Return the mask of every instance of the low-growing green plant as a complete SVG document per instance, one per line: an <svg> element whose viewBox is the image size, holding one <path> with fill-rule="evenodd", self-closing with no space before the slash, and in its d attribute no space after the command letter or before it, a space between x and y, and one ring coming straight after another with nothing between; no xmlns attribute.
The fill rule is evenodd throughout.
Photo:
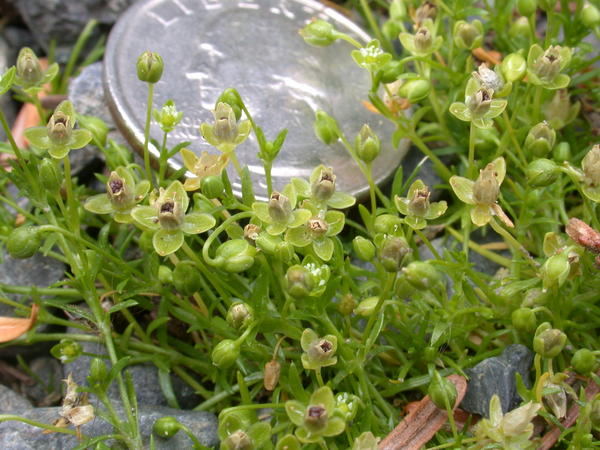
<svg viewBox="0 0 600 450"><path fill-rule="evenodd" d="M167 148L167 137L183 117L172 100L154 110L153 92L164 71L161 56L148 50L137 61L137 77L148 86L143 167L137 164L128 150L105 138L107 126L100 119L80 116L66 100L53 111L43 111L37 94L59 74L57 64L44 71L32 50L23 48L15 65L1 75L0 95L13 91L36 105L47 122L25 131L30 147L20 149L1 110L0 121L9 141L1 149L12 157L0 180L1 241L12 258L28 258L38 252L65 263L66 279L47 289L0 284L0 291L29 296L41 309L38 322L78 328L76 333L28 331L16 343L57 342L50 353L66 364L82 355L81 342L96 342L106 347L106 355L93 359L86 387L77 387L70 378L59 421L52 425L4 414L0 420L19 420L51 431L78 435L82 448L115 440L132 449L142 449L134 385L126 367L147 362L157 366L162 391L170 406L179 407L169 374L176 374L202 398L195 409L218 413L221 449L374 448L404 416L402 406L427 394L439 409L453 409L457 388L447 379L519 342L535 352L532 386L517 380L523 405L503 414L498 396L491 397L489 416L473 426L441 428L429 442L430 448L535 448L554 426L561 429L556 448L592 448L599 445L600 400L584 388L599 381L597 331L600 324L600 219L596 206L600 198L600 153L595 112L600 97L597 47L586 38L600 35L600 15L596 2L538 0L498 2L459 0L370 2L348 2L364 17L376 39L363 44L318 18L299 31L306 43L315 46L339 45L371 77L365 95L372 110L393 124L392 148L406 138L431 162L440 182L427 187L417 169L408 174L399 166L390 185L376 186L371 167L383 148L382 136L365 124L357 136L346 136L336 119L337 111L315 111L314 129L324 148L340 141L371 187L365 205L335 185L345 168L317 166L309 179L293 178L284 186L273 186L271 171L288 131L260 128L235 87L227 87L215 102L213 123L203 123L197 133L216 149L199 155L181 145ZM99 193L72 178L69 151L95 145L105 154L106 172L96 174L107 190ZM235 148L254 133L269 195L266 202L256 200L247 168L240 166ZM154 424L155 437L169 438L182 431L190 436L196 448L204 448L189 429L172 417L163 417ZM163 132L156 172L150 167L150 120L155 119ZM114 425L113 434L90 438L84 424L96 415ZM180 172L169 171L168 159L179 152L190 175L182 184ZM234 195L227 167L230 160L242 185L241 199ZM472 262L474 252L496 264L495 274ZM109 400L107 389L117 383L122 409ZM560 424L572 407L579 419ZM2 297L2 301L24 312L27 307ZM99 402L92 407L82 392L94 394Z"/></svg>

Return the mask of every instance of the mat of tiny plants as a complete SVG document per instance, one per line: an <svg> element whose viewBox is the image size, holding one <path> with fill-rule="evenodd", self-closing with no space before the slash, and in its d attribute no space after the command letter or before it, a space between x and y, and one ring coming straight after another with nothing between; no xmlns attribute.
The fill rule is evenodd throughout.
<svg viewBox="0 0 600 450"><path fill-rule="evenodd" d="M25 145L18 145L2 111L0 117L5 134L0 200L1 244L12 258L29 258L39 253L65 263L65 278L49 288L0 284L1 292L23 294L23 304L1 296L1 301L14 307L14 316L0 319L3 345L53 343L52 355L67 363L79 357L83 341L100 343L107 352L91 361L86 387L67 378L60 416L51 425L4 415L0 420L22 420L47 431L77 435L81 447L118 445L137 450L145 446L137 424L135 389L127 367L141 361L158 367L159 387L171 406L178 407L170 372L188 384L201 399L195 409L217 413L221 449L257 449L544 448L580 449L600 446L599 353L600 180L598 43L600 19L597 1L522 0L502 2L458 0L372 2L361 0L342 5L369 27L374 39L363 44L318 18L299 31L309 47L335 45L372 77L361 105L395 124L392 147L407 139L422 154L423 162L409 174L400 166L387 186L375 186L370 170L382 147L381 137L366 124L356 136L345 135L334 111L315 111L314 129L326 153L328 146L341 141L371 189L364 200L336 189L344 167L317 166L308 179L292 178L286 186L273 186L270 172L289 130L256 122L234 85L225 86L212 111L215 120L202 124L196 137L212 145L212 152L194 153L186 142L169 149L166 138L183 117L176 104L153 105L153 89L163 74L163 58L149 49L131 63L131 76L149 87L143 157L107 138L107 125L99 118L79 115L68 99L49 109L44 97L63 92L82 58L80 41L66 66L44 65L28 47L21 50L16 65L2 73L0 93L34 105L40 124L24 131ZM485 416L470 415L456 407L464 393L465 370L513 345L522 344L534 353L530 384L518 377L515 381L522 403L512 411L502 410L499 396L492 396ZM253 133L257 157L263 162L268 200L256 200L248 169L239 164L235 149ZM103 153L106 165L91 185L73 177L69 153L90 151L93 146ZM150 444L179 432L189 434L196 448L205 448L185 426L170 416L157 420ZM115 432L89 440L85 424L95 418L112 423ZM106 394L110 384L117 384L124 413L118 413ZM429 187L420 177L426 160L440 180ZM41 331L43 323L77 328L75 333ZM172 172L167 161L179 152L186 168ZM232 176L241 180L242 196L233 195ZM493 271L473 262L474 255L492 262ZM415 416L427 409L432 421L420 422ZM159 125L162 135L149 135L151 122ZM161 156L151 161L151 144Z"/></svg>

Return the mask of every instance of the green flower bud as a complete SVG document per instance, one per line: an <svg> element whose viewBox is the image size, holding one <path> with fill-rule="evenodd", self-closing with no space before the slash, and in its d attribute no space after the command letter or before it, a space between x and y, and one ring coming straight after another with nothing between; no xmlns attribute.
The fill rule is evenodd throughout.
<svg viewBox="0 0 600 450"><path fill-rule="evenodd" d="M554 10L556 5L556 0L538 0L538 4L540 8L547 12L551 10Z"/></svg>
<svg viewBox="0 0 600 450"><path fill-rule="evenodd" d="M289 267L286 273L286 288L288 293L293 297L298 299L309 296L315 286L315 280L313 274L308 269L301 265L296 265Z"/></svg>
<svg viewBox="0 0 600 450"><path fill-rule="evenodd" d="M356 416L359 408L359 404L361 404L361 399L356 395L345 392L341 392L336 395L336 404L335 409L337 413L341 415L343 419L347 422L352 421Z"/></svg>
<svg viewBox="0 0 600 450"><path fill-rule="evenodd" d="M223 369L230 367L235 363L240 354L240 346L237 342L230 339L224 339L217 344L214 348L211 355L212 363L217 367Z"/></svg>
<svg viewBox="0 0 600 450"><path fill-rule="evenodd" d="M233 110L235 114L236 120L240 120L242 111L242 105L241 100L233 88L229 88L224 90L217 100L215 107L216 109L216 105L221 102L229 105Z"/></svg>
<svg viewBox="0 0 600 450"><path fill-rule="evenodd" d="M548 154L554 146L556 138L556 133L545 120L531 128L525 140L524 146L527 151L538 157L542 157Z"/></svg>
<svg viewBox="0 0 600 450"><path fill-rule="evenodd" d="M163 438L167 439L171 438L177 434L181 427L181 425L176 418L170 416L166 416L160 418L156 420L153 426L153 432L159 436Z"/></svg>
<svg viewBox="0 0 600 450"><path fill-rule="evenodd" d="M71 339L62 339L59 343L55 345L51 348L50 352L55 358L59 359L61 363L65 364L70 363L76 360L83 352L82 346L78 342Z"/></svg>
<svg viewBox="0 0 600 450"><path fill-rule="evenodd" d="M302 29L299 32L306 43L315 46L326 46L331 45L334 41L338 39L338 34L332 24L323 20L318 19L312 21Z"/></svg>
<svg viewBox="0 0 600 450"><path fill-rule="evenodd" d="M173 272L169 267L164 265L160 265L158 269L158 279L161 284L169 284L173 283Z"/></svg>
<svg viewBox="0 0 600 450"><path fill-rule="evenodd" d="M254 263L254 257L256 253L256 248L252 246L244 239L232 239L220 245L217 249L215 258L218 265L227 272L236 273L242 272L250 268Z"/></svg>
<svg viewBox="0 0 600 450"><path fill-rule="evenodd" d="M405 277L398 277L395 283L395 287L394 287L396 294L399 298L408 298L415 293L416 289L413 285L409 283Z"/></svg>
<svg viewBox="0 0 600 450"><path fill-rule="evenodd" d="M595 27L600 24L600 12L597 7L586 1L580 12L580 17L585 26L591 28Z"/></svg>
<svg viewBox="0 0 600 450"><path fill-rule="evenodd" d="M560 169L554 161L545 158L541 158L530 162L526 170L526 175L530 186L535 188L548 186L555 182L560 172Z"/></svg>
<svg viewBox="0 0 600 450"><path fill-rule="evenodd" d="M356 314L364 317L368 317L372 315L379 301L379 296L373 296L363 300L358 304L354 310L355 315Z"/></svg>
<svg viewBox="0 0 600 450"><path fill-rule="evenodd" d="M174 101L172 99L168 99L164 104L160 110L156 109L153 112L153 116L156 121L159 125L163 132L168 133L174 130L177 125L181 120L183 116L183 112L179 112L176 108Z"/></svg>
<svg viewBox="0 0 600 450"><path fill-rule="evenodd" d="M237 330L241 330L245 328L252 322L254 315L253 308L246 303L242 302L236 302L230 306L226 316L227 321L231 326Z"/></svg>
<svg viewBox="0 0 600 450"><path fill-rule="evenodd" d="M224 185L221 176L213 175L208 175L210 176L203 177L201 181L200 186L202 192L207 198L212 199L218 198L222 194L224 189Z"/></svg>
<svg viewBox="0 0 600 450"><path fill-rule="evenodd" d="M434 266L427 262L421 261L413 261L406 267L401 270L410 284L417 289L424 290L430 289L442 282L442 275Z"/></svg>
<svg viewBox="0 0 600 450"><path fill-rule="evenodd" d="M315 117L314 128L315 134L318 138L320 140L327 145L337 142L339 138L339 128L337 123L335 119L322 110L317 110L315 113Z"/></svg>
<svg viewBox="0 0 600 450"><path fill-rule="evenodd" d="M390 214L383 214L376 217L374 225L374 228L377 233L388 234L393 234L400 229L402 224L402 220L397 216Z"/></svg>
<svg viewBox="0 0 600 450"><path fill-rule="evenodd" d="M555 358L563 349L567 339L566 335L560 330L551 328L551 325L547 322L543 322L537 329L533 341L533 348L536 353L545 358Z"/></svg>
<svg viewBox="0 0 600 450"><path fill-rule="evenodd" d="M392 20L402 21L407 19L407 11L405 3L405 0L393 0L389 8L389 15Z"/></svg>
<svg viewBox="0 0 600 450"><path fill-rule="evenodd" d="M530 29L528 20L526 17L520 16L512 23L509 29L509 36L515 39L527 39L530 33Z"/></svg>
<svg viewBox="0 0 600 450"><path fill-rule="evenodd" d="M517 330L527 333L532 333L536 330L537 324L537 319L535 313L532 309L528 308L520 308L512 312L511 318L513 327Z"/></svg>
<svg viewBox="0 0 600 450"><path fill-rule="evenodd" d="M247 433L241 430L237 430L222 441L221 448L225 450L252 450L255 448L251 439Z"/></svg>
<svg viewBox="0 0 600 450"><path fill-rule="evenodd" d="M562 163L571 159L571 151L570 144L564 141L557 144L554 148L553 153L553 157L554 161L558 163Z"/></svg>
<svg viewBox="0 0 600 450"><path fill-rule="evenodd" d="M414 45L416 50L420 53L427 53L431 49L433 42L433 37L431 33L427 27L421 25L417 30L414 36Z"/></svg>
<svg viewBox="0 0 600 450"><path fill-rule="evenodd" d="M520 15L525 16L530 16L535 12L537 8L537 4L536 0L518 0L517 3L517 10Z"/></svg>
<svg viewBox="0 0 600 450"><path fill-rule="evenodd" d="M42 236L38 227L32 226L22 226L12 230L5 242L7 250L11 257L18 259L24 259L33 256L40 247L42 242Z"/></svg>
<svg viewBox="0 0 600 450"><path fill-rule="evenodd" d="M355 140L355 145L357 154L360 159L367 164L370 163L379 155L381 147L379 138L371 129L368 124L364 124L362 127Z"/></svg>
<svg viewBox="0 0 600 450"><path fill-rule="evenodd" d="M431 84L429 80L418 78L413 78L415 79L410 79L404 82L398 91L398 96L408 99L410 103L415 103L425 98L429 95L431 88Z"/></svg>
<svg viewBox="0 0 600 450"><path fill-rule="evenodd" d="M367 262L372 260L375 256L376 251L375 246L373 242L361 236L354 237L353 243L353 248L359 259Z"/></svg>
<svg viewBox="0 0 600 450"><path fill-rule="evenodd" d="M455 385L449 380L440 376L439 372L434 372L433 378L428 388L428 394L433 403L440 409L453 408L457 397L457 390Z"/></svg>
<svg viewBox="0 0 600 450"><path fill-rule="evenodd" d="M404 72L403 64L398 60L391 60L382 67L381 72L381 81L387 84L392 83L397 80L399 76ZM392 40L396 38L399 31L397 32L389 32L393 36ZM387 24L393 23L394 22L388 21ZM385 32L385 27L383 31Z"/></svg>
<svg viewBox="0 0 600 450"><path fill-rule="evenodd" d="M399 33L403 30L401 21L391 19L384 22L381 28L383 34L390 42L394 42L398 37ZM401 72L397 73L388 63L382 70L385 72L382 75L381 81L387 84L393 82ZM400 62L397 60L393 61L390 61L390 63L395 62ZM393 67L398 67L398 64L394 64Z"/></svg>
<svg viewBox="0 0 600 450"><path fill-rule="evenodd" d="M338 310L342 315L347 316L353 313L356 306L356 301L351 293L345 293L340 299L338 306Z"/></svg>
<svg viewBox="0 0 600 450"><path fill-rule="evenodd" d="M589 375L591 371L595 371L598 365L596 356L591 350L583 348L576 351L571 360L571 364L575 371L583 375Z"/></svg>
<svg viewBox="0 0 600 450"><path fill-rule="evenodd" d="M109 131L109 127L103 120L95 116L77 115L80 127L89 131L90 131L94 139L104 146L106 145L107 136Z"/></svg>
<svg viewBox="0 0 600 450"><path fill-rule="evenodd" d="M383 241L379 249L378 257L385 270L389 272L396 272L400 269L405 258L411 251L405 239L398 237L386 237Z"/></svg>
<svg viewBox="0 0 600 450"><path fill-rule="evenodd" d="M504 77L507 81L512 82L519 80L525 75L527 67L527 63L524 57L518 53L511 53L504 58L501 64L500 68L502 73Z"/></svg>
<svg viewBox="0 0 600 450"><path fill-rule="evenodd" d="M89 374L87 378L88 382L91 386L99 386L103 385L106 381L108 373L108 370L104 361L100 358L92 358L90 363Z"/></svg>
<svg viewBox="0 0 600 450"><path fill-rule="evenodd" d="M148 51L144 51L138 58L136 67L138 79L143 82L154 83L158 82L162 76L164 65L162 57L157 53Z"/></svg>
<svg viewBox="0 0 600 450"><path fill-rule="evenodd" d="M25 83L26 87L32 86L37 84L43 79L43 71L39 61L33 50L27 47L23 47L19 52L16 63L16 75Z"/></svg>
<svg viewBox="0 0 600 450"><path fill-rule="evenodd" d="M333 172L331 168L323 168L318 175L311 184L311 190L312 196L316 199L320 201L325 201L329 200L335 191L335 187L336 177Z"/></svg>
<svg viewBox="0 0 600 450"><path fill-rule="evenodd" d="M196 292L200 289L201 285L199 274L193 262L189 261L181 261L177 263L172 274L173 284L177 291L183 295L188 296Z"/></svg>
<svg viewBox="0 0 600 450"><path fill-rule="evenodd" d="M268 204L268 208L269 216L276 222L283 223L287 223L292 213L292 207L289 199L284 195L276 191L273 191L270 197Z"/></svg>
<svg viewBox="0 0 600 450"><path fill-rule="evenodd" d="M566 280L570 272L570 265L567 252L562 252L549 257L544 264L541 271L542 272L544 289L547 289L556 286L561 286Z"/></svg>
<svg viewBox="0 0 600 450"><path fill-rule="evenodd" d="M49 193L53 195L58 194L61 188L64 176L60 167L55 163L53 158L43 158L38 167L39 173L39 179L44 189Z"/></svg>
<svg viewBox="0 0 600 450"><path fill-rule="evenodd" d="M475 48L480 47L483 39L483 26L481 22L475 19L471 24L463 20L458 20L454 26L453 33L455 45L459 48L471 50Z"/></svg>

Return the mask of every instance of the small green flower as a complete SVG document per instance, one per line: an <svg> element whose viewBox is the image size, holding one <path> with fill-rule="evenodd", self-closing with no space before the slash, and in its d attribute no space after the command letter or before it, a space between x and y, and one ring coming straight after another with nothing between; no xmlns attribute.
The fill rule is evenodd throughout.
<svg viewBox="0 0 600 450"><path fill-rule="evenodd" d="M549 125L546 121L537 124L530 129L524 143L524 149L537 157L543 157L553 150L556 139L556 132Z"/></svg>
<svg viewBox="0 0 600 450"><path fill-rule="evenodd" d="M459 48L471 50L482 45L484 32L483 25L480 20L474 20L473 22L469 23L463 20L459 20L455 24L453 29L454 43Z"/></svg>
<svg viewBox="0 0 600 450"><path fill-rule="evenodd" d="M487 165L480 173L479 177L474 181L458 176L454 176L450 178L449 182L458 198L465 203L474 206L470 213L472 222L478 226L482 226L486 224L491 220L493 215L497 216L509 227L515 226L497 203L497 198L500 190L500 186L505 177L506 169L505 161L503 157L499 157Z"/></svg>
<svg viewBox="0 0 600 450"><path fill-rule="evenodd" d="M311 245L316 255L324 261L329 261L333 255L334 245L332 238L341 232L345 223L345 216L342 212L333 210L329 211L319 210L309 201L304 201L302 206L311 211L311 218L306 222L300 226L295 228L288 228L285 235L285 240L289 242L296 247L302 248Z"/></svg>
<svg viewBox="0 0 600 450"><path fill-rule="evenodd" d="M207 142L212 145L225 154L230 153L248 137L251 130L251 123L247 120L242 121L238 124L236 119L235 112L229 104L218 102L214 111L212 111L214 118L214 124L202 123L200 129L202 135Z"/></svg>
<svg viewBox="0 0 600 450"><path fill-rule="evenodd" d="M163 132L168 133L172 131L177 125L181 120L183 116L183 112L178 112L173 100L169 98L165 103L161 109L153 109L153 116L156 121L159 125Z"/></svg>
<svg viewBox="0 0 600 450"><path fill-rule="evenodd" d="M544 51L537 43L531 46L527 59L527 69L528 79L532 84L543 87L547 89L562 89L567 87L570 82L570 76L560 73L569 63L571 59L571 49L567 47L551 46Z"/></svg>
<svg viewBox="0 0 600 450"><path fill-rule="evenodd" d="M153 240L153 247L159 255L164 256L176 252L184 242L184 234L197 234L207 231L215 225L216 221L210 214L202 213L193 213L185 214L189 205L189 199L180 181L175 181L165 190L161 187L158 199L150 206L137 206L131 211L131 215L136 222L144 228L154 231Z"/></svg>
<svg viewBox="0 0 600 450"><path fill-rule="evenodd" d="M107 189L106 193L98 194L87 199L84 205L85 209L96 214L114 214L115 221L121 223L131 223L133 220L130 213L135 206L144 199L150 188L150 183L146 180L137 183L133 175L130 170L124 167L118 167L116 171L112 171L106 184Z"/></svg>
<svg viewBox="0 0 600 450"><path fill-rule="evenodd" d="M23 47L18 54L16 65L16 75L14 79L14 84L22 88L27 93L31 95L35 95L42 90L43 86L53 80L58 73L59 67L57 63L53 63L44 71L35 53L29 47Z"/></svg>
<svg viewBox="0 0 600 450"><path fill-rule="evenodd" d="M494 91L479 83L476 78L471 77L468 82L465 91L465 103L455 102L451 104L449 109L452 114L459 119L464 121L471 122L478 128L488 128L492 127L493 123L492 119L502 114L507 104L507 100L493 99Z"/></svg>
<svg viewBox="0 0 600 450"><path fill-rule="evenodd" d="M585 156L582 160L581 165L583 173L583 182L582 191L584 195L594 202L600 202L600 145L596 144L592 148Z"/></svg>
<svg viewBox="0 0 600 450"><path fill-rule="evenodd" d="M378 450L378 443L380 439L375 437L372 432L364 432L359 436L355 440L352 447L352 450Z"/></svg>
<svg viewBox="0 0 600 450"><path fill-rule="evenodd" d="M272 448L270 444L271 434L271 426L266 422L261 422L257 421L256 415L247 411L229 411L225 410L219 416L218 436L221 441L220 450L255 450Z"/></svg>
<svg viewBox="0 0 600 450"><path fill-rule="evenodd" d="M321 338L311 329L307 327L302 334L301 339L301 346L304 352L301 357L302 364L305 369L314 370L337 364L337 357L334 356L337 349L337 338L333 335L327 335Z"/></svg>
<svg viewBox="0 0 600 450"><path fill-rule="evenodd" d="M407 197L402 197L396 196L394 200L396 207L400 213L406 216L404 220L407 225L416 230L424 229L427 224L426 220L433 220L441 216L447 210L447 204L445 201L429 203L430 192L427 186L419 179L410 186Z"/></svg>
<svg viewBox="0 0 600 450"><path fill-rule="evenodd" d="M482 419L476 426L475 434L477 438L478 446L488 443L496 443L502 445L502 448L534 449L538 446L532 441L529 440L533 433L533 425L532 421L536 416L542 404L529 402L522 406L506 414L503 414L500 399L495 393L490 401L489 419Z"/></svg>
<svg viewBox="0 0 600 450"><path fill-rule="evenodd" d="M252 208L258 218L267 225L266 229L267 233L275 236L284 233L287 229L300 227L308 221L313 213L309 209L295 209L297 202L297 196L293 184L286 185L281 193L274 191L271 195L268 203L262 202L257 202L253 203Z"/></svg>
<svg viewBox="0 0 600 450"><path fill-rule="evenodd" d="M344 209L354 205L357 200L352 195L342 192L336 190L336 177L331 168L320 165L315 168L311 174L309 182L303 179L293 178L292 183L298 196L302 198L309 199L314 204L323 209L328 207L336 209Z"/></svg>
<svg viewBox="0 0 600 450"><path fill-rule="evenodd" d="M443 38L440 36L436 36L435 26L431 19L427 18L420 25L413 34L405 32L400 33L399 38L405 49L415 56L426 56L431 54L439 49L443 42Z"/></svg>
<svg viewBox="0 0 600 450"><path fill-rule="evenodd" d="M341 418L335 415L335 400L332 392L330 388L326 386L320 388L311 395L308 404L304 404L296 400L290 400L285 403L285 408L290 421L298 427L295 433L297 438L303 443L310 443L317 442L323 437L329 437L338 435L342 433L346 426L345 421Z"/></svg>
<svg viewBox="0 0 600 450"><path fill-rule="evenodd" d="M92 136L88 130L82 129L74 129L76 122L74 109L70 101L66 100L58 105L50 119L46 127L34 127L26 129L24 133L29 142L36 147L43 150L47 149L49 154L54 158L61 159L67 156L69 151L73 149L79 149L91 142Z"/></svg>
<svg viewBox="0 0 600 450"><path fill-rule="evenodd" d="M373 73L382 69L392 58L391 54L383 51L378 40L374 39L368 43L366 47L352 51L351 56L359 67L366 69Z"/></svg>

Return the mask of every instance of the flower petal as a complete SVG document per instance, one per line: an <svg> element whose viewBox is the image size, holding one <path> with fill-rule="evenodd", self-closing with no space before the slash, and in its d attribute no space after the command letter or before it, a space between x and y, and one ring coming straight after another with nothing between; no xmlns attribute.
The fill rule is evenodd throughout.
<svg viewBox="0 0 600 450"><path fill-rule="evenodd" d="M160 229L154 234L153 239L153 245L157 253L161 256L165 256L173 253L177 251L182 245L184 241L184 236L182 230L168 230Z"/></svg>

